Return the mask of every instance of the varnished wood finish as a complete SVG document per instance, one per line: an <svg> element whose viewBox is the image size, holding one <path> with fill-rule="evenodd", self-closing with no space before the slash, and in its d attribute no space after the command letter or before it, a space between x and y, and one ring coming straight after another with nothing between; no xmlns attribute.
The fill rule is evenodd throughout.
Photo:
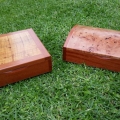
<svg viewBox="0 0 120 120"><path fill-rule="evenodd" d="M120 31L111 30L107 29L98 28L90 27L86 26L76 25L71 30L64 44L63 49L63 60L67 61L82 64L80 63L84 63L90 66L102 68L114 71L120 72Z"/></svg>
<svg viewBox="0 0 120 120"><path fill-rule="evenodd" d="M28 30L24 30L10 33L6 34L0 35L0 86L2 86L19 81L27 78L31 77L48 72L50 72L52 69L52 63L50 54L48 52L44 46L36 35L32 29L26 29Z"/></svg>

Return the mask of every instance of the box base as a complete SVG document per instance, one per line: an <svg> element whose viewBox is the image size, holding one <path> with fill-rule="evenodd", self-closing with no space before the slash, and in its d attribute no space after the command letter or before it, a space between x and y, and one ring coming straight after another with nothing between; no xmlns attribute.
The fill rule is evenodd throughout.
<svg viewBox="0 0 120 120"><path fill-rule="evenodd" d="M111 58L111 59L104 58L100 56L96 56L92 54L81 52L73 50L69 50L65 48L63 48L63 60L70 62L76 63L79 64L85 64L89 66L100 68L109 70L113 71L120 72L120 64L119 60Z"/></svg>
<svg viewBox="0 0 120 120"><path fill-rule="evenodd" d="M19 81L22 80L32 77L42 74L49 72L52 70L52 63L50 57L49 59L39 63L31 65L32 66L25 67L21 67L21 68L10 71L5 72L0 74L0 87L4 86L8 84L14 83Z"/></svg>

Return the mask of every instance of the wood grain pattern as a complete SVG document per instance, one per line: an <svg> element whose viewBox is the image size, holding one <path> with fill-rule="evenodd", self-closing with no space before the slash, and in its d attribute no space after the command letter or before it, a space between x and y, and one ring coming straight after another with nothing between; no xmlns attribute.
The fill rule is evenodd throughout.
<svg viewBox="0 0 120 120"><path fill-rule="evenodd" d="M85 26L75 25L71 30L67 38L63 47L63 59L70 62L81 63L85 63L88 65L92 66L106 69L116 71L120 71L120 31L111 30L99 28L97 28Z"/></svg>
<svg viewBox="0 0 120 120"><path fill-rule="evenodd" d="M13 35L8 35L4 37L0 37L0 65L3 64L19 60L29 57L41 54L41 52L36 45L34 41L28 32L20 32L22 33L18 33Z"/></svg>
<svg viewBox="0 0 120 120"><path fill-rule="evenodd" d="M2 86L19 81L27 78L31 77L48 72L50 72L52 69L52 62L50 54L48 52L42 43L36 35L32 29L26 29L28 30L24 30L10 33L6 34L0 35L0 86Z"/></svg>

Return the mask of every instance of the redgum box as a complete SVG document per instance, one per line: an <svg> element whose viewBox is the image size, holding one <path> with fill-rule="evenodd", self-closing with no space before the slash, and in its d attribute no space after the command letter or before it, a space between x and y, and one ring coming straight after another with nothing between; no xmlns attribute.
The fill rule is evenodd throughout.
<svg viewBox="0 0 120 120"><path fill-rule="evenodd" d="M106 29L90 27L88 26L75 25L71 30L64 44L63 49L63 60L70 62L81 64L84 63L87 65L100 68L106 69L118 72L120 72L120 31Z"/></svg>
<svg viewBox="0 0 120 120"><path fill-rule="evenodd" d="M34 31L31 29L25 29L27 30L23 30L6 34L4 34L0 35L0 87L12 83L22 80L48 72L50 72L52 69L52 63L50 54L48 52L42 43L36 35Z"/></svg>

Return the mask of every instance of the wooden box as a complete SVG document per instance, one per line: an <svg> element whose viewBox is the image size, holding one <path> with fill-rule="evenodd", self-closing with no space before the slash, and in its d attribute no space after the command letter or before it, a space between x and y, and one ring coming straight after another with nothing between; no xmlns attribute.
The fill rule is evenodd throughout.
<svg viewBox="0 0 120 120"><path fill-rule="evenodd" d="M64 44L63 49L63 60L67 61L82 64L80 63L84 63L87 65L100 68L106 69L114 71L120 72L120 31L111 30L107 29L98 28L90 27L86 26L76 25L71 30Z"/></svg>
<svg viewBox="0 0 120 120"><path fill-rule="evenodd" d="M27 78L31 77L48 72L49 72L52 70L52 66L51 57L41 42L32 29L26 29L28 30L24 30L6 34L0 35L0 87L5 85L19 81Z"/></svg>

